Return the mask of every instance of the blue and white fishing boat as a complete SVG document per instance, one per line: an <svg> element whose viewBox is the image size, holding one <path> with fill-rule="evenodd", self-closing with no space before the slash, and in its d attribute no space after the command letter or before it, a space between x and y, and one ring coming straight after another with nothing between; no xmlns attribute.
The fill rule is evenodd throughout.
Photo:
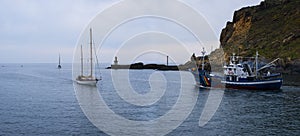
<svg viewBox="0 0 300 136"><path fill-rule="evenodd" d="M255 64L254 68L251 68L249 64L240 62L241 57L235 55L231 56L229 64L223 67L224 69L224 79L220 82L224 84L226 88L243 89L265 90L276 90L280 89L283 81L282 77L280 73L272 73L268 70L267 69L273 66L274 66L274 62L276 62L279 58L259 68L258 67L258 52L256 52L255 60Z"/></svg>

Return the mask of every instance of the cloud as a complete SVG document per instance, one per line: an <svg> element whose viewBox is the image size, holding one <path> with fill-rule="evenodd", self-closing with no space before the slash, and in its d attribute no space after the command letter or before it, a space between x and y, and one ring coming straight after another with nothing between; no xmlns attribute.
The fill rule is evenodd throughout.
<svg viewBox="0 0 300 136"><path fill-rule="evenodd" d="M0 19L0 43L1 49L0 62L51 62L56 59L57 54L59 50L68 50L66 54L61 56L66 56L68 62L72 62L72 56L70 52L72 52L81 33L84 28L99 12L119 1L120 0L88 0L90 1L82 0L75 1L71 0L53 0L49 1L31 0L0 0L0 10L1 14ZM189 5L205 17L211 26L218 38L222 28L226 25L226 21L232 20L233 12L241 7L258 4L261 0L226 0L222 1L212 0L180 0ZM193 39L183 31L175 25L159 22L157 20L146 19L139 22L131 23L117 31L125 31L129 34L134 31L138 32L146 30L161 30L168 31L176 36L181 34L182 39L186 39L186 42L193 43ZM124 37L117 35L113 38L117 41L108 41L108 44L112 44L104 52L108 52L115 51L124 40ZM190 45L194 45L189 48L193 51L199 50L194 43ZM34 59L33 55L36 55L44 59ZM116 18L115 15L109 18ZM106 61L111 61L109 57ZM181 13L178 11L175 15ZM194 26L202 24L194 24ZM168 30L164 28L170 28ZM157 25L159 23L162 25Z"/></svg>
<svg viewBox="0 0 300 136"><path fill-rule="evenodd" d="M100 11L112 4L113 1L109 0L95 1L87 1L79 0L81 1L63 0L64 1L56 0L47 1L33 0L2 0L0 3L0 11L2 15L0 17L1 22L0 25L0 46L2 47L1 51L5 52L9 51L16 56L12 56L9 54L1 55L0 62L20 62L29 61L22 58L31 58L30 54L34 54L42 56L47 59L39 61L32 60L32 62L49 62L54 55L56 56L57 52L63 48L68 48L72 52L81 31L88 22ZM30 49L27 51L32 53L22 53L22 49ZM71 62L72 54L68 54L68 62ZM48 52L40 55L39 52ZM17 59L10 59L8 58L19 58Z"/></svg>

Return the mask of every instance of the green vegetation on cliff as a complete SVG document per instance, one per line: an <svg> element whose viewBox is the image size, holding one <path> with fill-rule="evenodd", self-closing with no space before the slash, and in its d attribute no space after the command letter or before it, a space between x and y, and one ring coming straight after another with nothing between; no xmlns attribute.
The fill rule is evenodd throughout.
<svg viewBox="0 0 300 136"><path fill-rule="evenodd" d="M227 55L234 52L244 56L253 56L257 50L260 54L268 59L272 59L280 57L287 63L299 60L300 58L300 0L266 0L257 6L243 8L235 12L232 22L227 22L226 28L223 29L220 38L221 46L224 50Z"/></svg>

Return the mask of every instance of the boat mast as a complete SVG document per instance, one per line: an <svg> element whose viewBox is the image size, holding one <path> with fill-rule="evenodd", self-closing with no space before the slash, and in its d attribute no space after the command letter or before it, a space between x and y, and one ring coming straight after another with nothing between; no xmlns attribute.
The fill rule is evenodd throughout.
<svg viewBox="0 0 300 136"><path fill-rule="evenodd" d="M92 60L93 62L92 55L92 30L90 27L90 59L91 71L90 69L91 74L90 72L90 77L94 76L92 75L93 71L92 73L93 65Z"/></svg>
<svg viewBox="0 0 300 136"><path fill-rule="evenodd" d="M82 44L81 47L81 76L83 76L83 57Z"/></svg>
<svg viewBox="0 0 300 136"><path fill-rule="evenodd" d="M255 75L257 78L258 73L257 75L258 69L258 51L256 51L255 64Z"/></svg>
<svg viewBox="0 0 300 136"><path fill-rule="evenodd" d="M202 70L204 70L204 66L205 56L205 54L206 53L203 46L203 51L201 52L203 57L202 58Z"/></svg>
<svg viewBox="0 0 300 136"><path fill-rule="evenodd" d="M59 54L59 66L60 64L60 52Z"/></svg>

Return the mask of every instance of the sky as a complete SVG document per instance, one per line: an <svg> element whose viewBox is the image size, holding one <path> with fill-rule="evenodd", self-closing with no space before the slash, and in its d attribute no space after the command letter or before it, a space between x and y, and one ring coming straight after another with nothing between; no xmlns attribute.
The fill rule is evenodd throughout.
<svg viewBox="0 0 300 136"><path fill-rule="evenodd" d="M92 20L98 15L107 9L120 2L120 0L48 0L0 0L0 53L0 63L57 63L58 59L58 54L61 54L63 63L71 63L73 60L73 55L78 44L87 43L80 40L81 35ZM143 46L139 46L140 49L135 52L150 50L147 46L153 46L153 48L162 48L161 51L168 50L182 58L182 61L188 59L188 56L181 56L177 53L183 48L171 46L171 43L182 43L193 41L188 31L179 27L179 25L169 21L156 18L140 18L127 23L125 23L118 28L114 30L104 43L104 45L99 52L100 61L103 63L111 63L115 56L123 54L125 56L132 54L131 49L137 47L132 45L145 44L140 41L146 41L152 38L160 42L164 42L164 47L156 46L157 42L148 43ZM179 0L189 6L201 15L209 25L217 39L218 39L222 29L225 27L227 21L231 21L235 11L243 7L258 5L262 0ZM141 60L150 58L146 51L144 55L138 54L131 59L131 61ZM196 52L202 48L195 45L187 45L188 54L192 52ZM152 61L157 60L159 55L153 55ZM125 47L127 47L125 51L117 53ZM124 58L122 63L129 63ZM179 11L173 15L180 14L181 11ZM214 45L213 50L219 46ZM97 34L93 39L98 39ZM159 37L165 37L163 40ZM180 41L177 37L181 37ZM107 20L100 20L104 22ZM167 55L162 53L157 53L160 54ZM131 8L129 4L128 8Z"/></svg>

